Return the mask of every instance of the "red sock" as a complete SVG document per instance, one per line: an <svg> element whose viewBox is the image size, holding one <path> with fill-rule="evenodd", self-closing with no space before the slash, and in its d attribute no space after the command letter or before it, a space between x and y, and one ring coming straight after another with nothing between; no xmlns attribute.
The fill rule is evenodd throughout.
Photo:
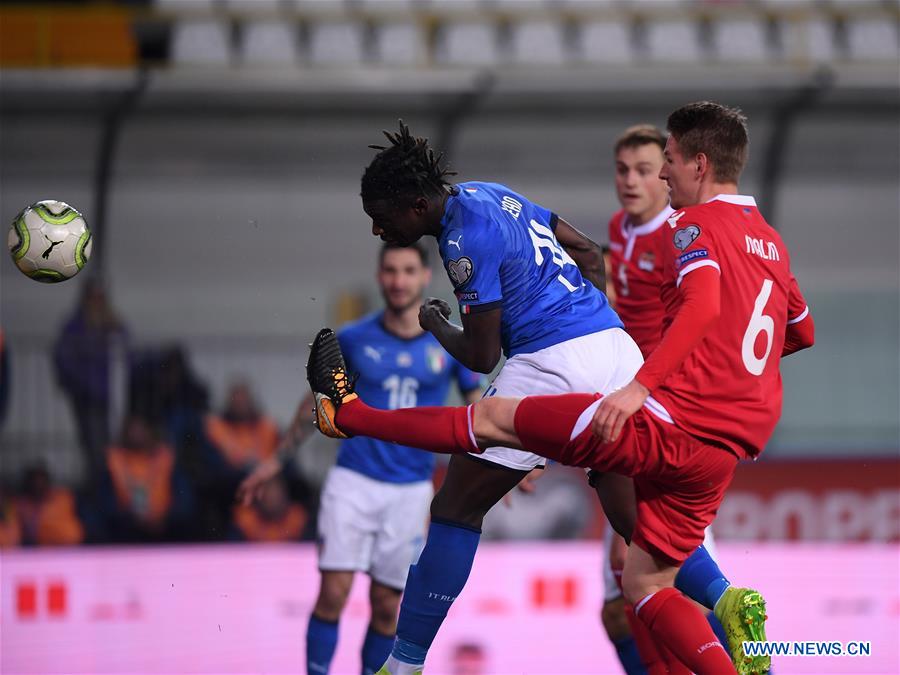
<svg viewBox="0 0 900 675"><path fill-rule="evenodd" d="M719 642L706 619L697 607L674 588L666 588L644 598L638 605L637 614L660 644L668 648L678 660L698 675L720 675L724 673L736 673L730 657Z"/></svg>
<svg viewBox="0 0 900 675"><path fill-rule="evenodd" d="M362 435L438 453L451 454L482 451L475 444L470 425L471 407L421 407L391 410L380 410L369 406L358 398L340 406L335 420L340 430L353 435Z"/></svg>
<svg viewBox="0 0 900 675"><path fill-rule="evenodd" d="M690 675L690 671L673 657L670 651L656 640L646 625L635 615L633 605L626 602L623 607L638 653L648 675ZM622 582L623 569L612 566L613 576L620 590L623 591Z"/></svg>
<svg viewBox="0 0 900 675"><path fill-rule="evenodd" d="M658 651L656 642L647 626L635 615L631 604L625 603L624 609L638 653L648 675L667 675L669 671L666 662Z"/></svg>

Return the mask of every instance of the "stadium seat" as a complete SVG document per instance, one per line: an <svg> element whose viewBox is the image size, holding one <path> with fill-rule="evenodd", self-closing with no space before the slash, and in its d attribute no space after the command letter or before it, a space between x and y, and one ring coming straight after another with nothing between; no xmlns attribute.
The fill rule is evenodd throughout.
<svg viewBox="0 0 900 675"><path fill-rule="evenodd" d="M225 6L228 10L242 12L271 13L283 8L283 4L282 0L224 0Z"/></svg>
<svg viewBox="0 0 900 675"><path fill-rule="evenodd" d="M225 19L201 18L195 19L181 18L173 26L171 49L171 59L174 64L181 65L225 65L231 62L230 25Z"/></svg>
<svg viewBox="0 0 900 675"><path fill-rule="evenodd" d="M156 7L167 12L175 12L195 15L201 12L210 12L215 8L216 4L215 0L155 0Z"/></svg>
<svg viewBox="0 0 900 675"><path fill-rule="evenodd" d="M426 61L426 45L422 27L413 21L405 22L390 21L377 25L375 30L373 47L375 60L381 63L400 66L405 65L417 65Z"/></svg>
<svg viewBox="0 0 900 675"><path fill-rule="evenodd" d="M436 47L435 58L437 62L452 65L495 65L499 60L499 50L495 26L479 21L447 22L442 26L438 36L438 43Z"/></svg>
<svg viewBox="0 0 900 675"><path fill-rule="evenodd" d="M285 0L289 4L300 10L320 10L324 9L329 11L345 9L348 4L347 0Z"/></svg>
<svg viewBox="0 0 900 675"><path fill-rule="evenodd" d="M551 8L559 4L559 0L491 0L483 4L505 11L514 12L524 10L529 10Z"/></svg>
<svg viewBox="0 0 900 675"><path fill-rule="evenodd" d="M579 10L580 9L586 10L603 9L603 10L621 6L620 0L557 0L556 4L565 9Z"/></svg>
<svg viewBox="0 0 900 675"><path fill-rule="evenodd" d="M581 27L580 52L580 57L584 62L599 64L629 63L633 62L635 54L631 25L620 19L619 21L593 21L584 23Z"/></svg>
<svg viewBox="0 0 900 675"><path fill-rule="evenodd" d="M309 61L316 65L357 65L365 61L365 28L361 23L347 20L324 20L309 24Z"/></svg>
<svg viewBox="0 0 900 675"><path fill-rule="evenodd" d="M299 61L299 43L296 25L291 21L268 20L246 20L241 27L241 36L238 50L240 63L247 65L296 65Z"/></svg>
<svg viewBox="0 0 900 675"><path fill-rule="evenodd" d="M786 57L791 60L815 63L831 63L837 58L838 54L836 39L836 27L832 17L825 15L813 14L809 18L798 20L785 19L781 21L781 30L783 50Z"/></svg>
<svg viewBox="0 0 900 675"><path fill-rule="evenodd" d="M676 62L682 63L703 61L704 50L701 44L699 25L693 21L676 19L674 20L651 20L647 25L645 46L648 58L652 61L669 63Z"/></svg>
<svg viewBox="0 0 900 675"><path fill-rule="evenodd" d="M712 40L716 57L720 61L726 62L759 63L770 61L775 55L774 48L769 44L768 27L764 20L749 18L737 18L733 19L721 19L714 22L712 26Z"/></svg>
<svg viewBox="0 0 900 675"><path fill-rule="evenodd" d="M423 8L428 6L428 0L356 0L356 3L361 7L367 10L376 12L381 11L390 12L409 11L418 8Z"/></svg>
<svg viewBox="0 0 900 675"><path fill-rule="evenodd" d="M892 61L896 64L898 56L898 26L896 21L886 15L882 17L868 17L848 20L846 26L847 55L851 60L864 61Z"/></svg>
<svg viewBox="0 0 900 675"><path fill-rule="evenodd" d="M568 61L567 46L565 42L565 28L560 21L522 21L514 24L511 29L510 44L510 56L513 63L524 64L535 64L558 65Z"/></svg>
<svg viewBox="0 0 900 675"><path fill-rule="evenodd" d="M440 9L470 12L481 10L487 8L492 7L492 0L425 0L425 6L430 9Z"/></svg>

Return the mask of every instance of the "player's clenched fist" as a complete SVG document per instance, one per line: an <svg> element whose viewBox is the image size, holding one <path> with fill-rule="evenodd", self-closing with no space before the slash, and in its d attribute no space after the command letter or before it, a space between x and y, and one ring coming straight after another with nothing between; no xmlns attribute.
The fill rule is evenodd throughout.
<svg viewBox="0 0 900 675"><path fill-rule="evenodd" d="M452 310L449 304L443 300L438 298L430 297L425 300L419 311L419 322L421 327L426 331L433 332L435 328L450 318Z"/></svg>
<svg viewBox="0 0 900 675"><path fill-rule="evenodd" d="M603 398L592 420L592 433L603 442L611 442L616 440L619 436L625 423L631 415L640 410L649 395L649 390L636 379L624 387L611 393Z"/></svg>

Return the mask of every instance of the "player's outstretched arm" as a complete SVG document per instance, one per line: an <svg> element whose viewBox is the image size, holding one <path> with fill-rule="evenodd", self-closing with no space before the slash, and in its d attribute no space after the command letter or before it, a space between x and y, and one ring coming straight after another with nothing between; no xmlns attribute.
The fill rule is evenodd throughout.
<svg viewBox="0 0 900 675"><path fill-rule="evenodd" d="M314 399L312 394L308 393L302 400L298 407L290 426L279 444L276 455L258 464L250 474L239 485L237 493L237 500L245 505L250 505L260 494L264 485L270 481L282 471L285 463L283 459L286 452L296 447L311 434L314 429L313 421L314 417Z"/></svg>
<svg viewBox="0 0 900 675"><path fill-rule="evenodd" d="M256 466L252 472L242 481L237 490L236 499L243 505L248 506L261 497L263 487L270 481L282 472L283 466L281 461L278 456L273 456L265 460Z"/></svg>
<svg viewBox="0 0 900 675"><path fill-rule="evenodd" d="M576 263L583 277L590 281L598 290L605 291L606 285L604 260L601 246L575 228L563 219L559 217L555 232L556 237L559 242Z"/></svg>
<svg viewBox="0 0 900 675"><path fill-rule="evenodd" d="M278 449L280 454L298 446L311 434L314 429L313 421L315 417L314 410L315 399L311 393L307 393L299 404L291 423L280 444Z"/></svg>
<svg viewBox="0 0 900 675"><path fill-rule="evenodd" d="M489 373L496 367L501 355L501 308L462 316L462 328L448 321L452 310L447 303L437 298L428 298L420 310L419 319L422 328L432 333L444 348L460 363L471 370L482 373Z"/></svg>

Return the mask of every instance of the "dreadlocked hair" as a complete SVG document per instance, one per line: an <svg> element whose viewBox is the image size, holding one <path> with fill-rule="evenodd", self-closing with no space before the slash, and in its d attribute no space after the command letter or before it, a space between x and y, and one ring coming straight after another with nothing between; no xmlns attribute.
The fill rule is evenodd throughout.
<svg viewBox="0 0 900 675"><path fill-rule="evenodd" d="M441 194L450 184L446 178L457 174L441 166L443 153L436 154L428 145L427 139L412 136L408 127L399 119L399 133L383 132L390 144L386 146L374 145L367 146L379 151L364 172L361 182L361 196L364 201L373 201L387 199L395 202L400 200Z"/></svg>

